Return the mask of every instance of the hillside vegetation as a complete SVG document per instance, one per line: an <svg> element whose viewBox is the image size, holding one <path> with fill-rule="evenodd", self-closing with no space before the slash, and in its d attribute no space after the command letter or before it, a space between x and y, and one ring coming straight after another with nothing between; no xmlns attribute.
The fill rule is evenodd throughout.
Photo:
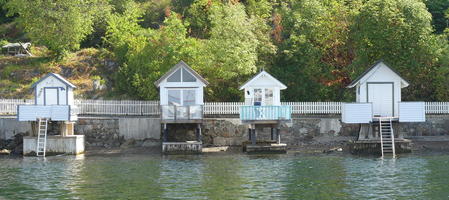
<svg viewBox="0 0 449 200"><path fill-rule="evenodd" d="M44 74L50 72L59 73L78 86L77 96L81 98L101 98L158 100L158 90L152 83L182 59L211 83L205 90L207 101L241 101L243 97L238 87L263 68L288 86L282 94L282 101L354 101L354 91L346 88L348 84L378 60L382 59L412 84L403 91L402 99L410 101L449 101L449 1L445 0L221 0L9 0L0 0L0 43L13 42L31 42L34 47L33 51L34 57L20 58L6 56L0 57L0 98L15 98L30 97L29 86Z"/></svg>

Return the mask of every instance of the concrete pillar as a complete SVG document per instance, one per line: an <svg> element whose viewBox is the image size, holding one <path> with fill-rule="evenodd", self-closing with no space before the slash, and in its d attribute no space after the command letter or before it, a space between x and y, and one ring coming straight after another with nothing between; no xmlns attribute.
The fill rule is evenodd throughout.
<svg viewBox="0 0 449 200"><path fill-rule="evenodd" d="M61 123L60 124L60 132L61 136L65 136L74 135L74 122L63 122Z"/></svg>

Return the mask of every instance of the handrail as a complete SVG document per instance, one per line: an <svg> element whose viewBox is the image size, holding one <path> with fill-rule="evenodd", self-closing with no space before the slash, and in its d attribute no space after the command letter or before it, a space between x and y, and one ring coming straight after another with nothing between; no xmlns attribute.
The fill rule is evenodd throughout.
<svg viewBox="0 0 449 200"><path fill-rule="evenodd" d="M383 141L382 132L382 121L380 117L379 120L379 128L380 132L379 130L380 135L381 147L381 153L383 159L384 156Z"/></svg>
<svg viewBox="0 0 449 200"><path fill-rule="evenodd" d="M392 146L393 158L395 158L395 145L394 136L393 129L394 131L392 124L392 119L390 119L390 130L391 134Z"/></svg>

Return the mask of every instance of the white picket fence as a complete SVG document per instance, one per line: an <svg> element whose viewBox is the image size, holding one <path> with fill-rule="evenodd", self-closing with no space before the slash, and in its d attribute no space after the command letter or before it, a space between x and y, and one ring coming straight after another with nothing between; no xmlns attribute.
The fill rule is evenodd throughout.
<svg viewBox="0 0 449 200"><path fill-rule="evenodd" d="M34 104L34 100L26 99L0 99L0 114L3 115L15 115L17 112L17 105L26 104Z"/></svg>
<svg viewBox="0 0 449 200"><path fill-rule="evenodd" d="M75 104L77 107L79 114L86 115L159 115L160 113L159 105L159 101L147 101L125 100L75 100Z"/></svg>
<svg viewBox="0 0 449 200"><path fill-rule="evenodd" d="M449 102L425 102L425 106L426 114L449 114Z"/></svg>
<svg viewBox="0 0 449 200"><path fill-rule="evenodd" d="M136 115L140 116L147 115L160 115L159 101L145 101L123 100L75 100L76 109L79 114L84 115ZM341 114L341 108L342 102L282 102L282 105L292 106L292 114ZM244 102L206 102L204 106L204 114L209 115L237 115L240 111L240 106L244 105ZM24 99L0 99L0 115L16 115L17 109L17 105L24 104L34 104L34 100ZM425 102L426 114L449 114L449 102Z"/></svg>
<svg viewBox="0 0 449 200"><path fill-rule="evenodd" d="M341 106L342 102L282 102L282 105L292 106L292 114L340 114L341 112Z"/></svg>

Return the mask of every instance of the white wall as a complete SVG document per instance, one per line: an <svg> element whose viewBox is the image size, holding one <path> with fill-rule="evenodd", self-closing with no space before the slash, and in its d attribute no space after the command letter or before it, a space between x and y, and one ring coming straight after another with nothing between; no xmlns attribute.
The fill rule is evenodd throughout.
<svg viewBox="0 0 449 200"><path fill-rule="evenodd" d="M52 76L49 76L42 81L35 87L36 103L38 105L44 105L44 88L47 87L57 87L59 92L59 105L67 105L67 93L69 88L68 88L66 84L62 82L58 79ZM65 88L62 91L61 88ZM73 95L72 93L72 97L73 99Z"/></svg>
<svg viewBox="0 0 449 200"><path fill-rule="evenodd" d="M393 85L394 103L394 116L398 116L398 104L401 100L401 78L392 71L382 63L378 63L382 66L377 69L377 71L372 72L372 75L366 78L361 79L360 81L360 85L357 86L360 87L360 95L358 92L356 86L357 102L365 103L368 102L367 99L367 83L384 82L393 82L394 86Z"/></svg>

